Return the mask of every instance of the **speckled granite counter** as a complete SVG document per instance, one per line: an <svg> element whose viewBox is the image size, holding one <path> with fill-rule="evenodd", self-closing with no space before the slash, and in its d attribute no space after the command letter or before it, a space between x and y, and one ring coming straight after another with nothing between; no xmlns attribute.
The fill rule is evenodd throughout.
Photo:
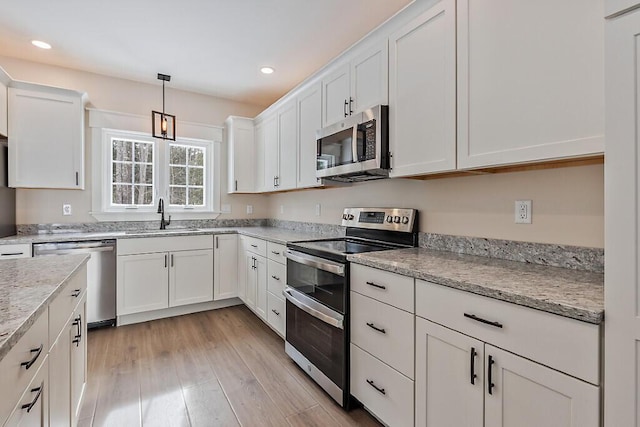
<svg viewBox="0 0 640 427"><path fill-rule="evenodd" d="M594 324L603 322L604 304L604 278L603 274L496 259L416 248L360 254L347 256L349 261L454 288L575 319Z"/></svg>
<svg viewBox="0 0 640 427"><path fill-rule="evenodd" d="M266 226L262 227L227 227L215 228L181 229L170 228L166 230L117 231L109 232L63 233L58 233L16 236L0 238L0 244L31 243L94 240L107 239L122 239L148 237L161 237L236 233L250 236L282 244L289 242L316 239L336 236L337 234L332 234L294 230Z"/></svg>
<svg viewBox="0 0 640 427"><path fill-rule="evenodd" d="M66 255L68 256L28 258L0 261L0 361L38 318L43 313L47 310L48 304L58 295L67 279L71 276L88 261L90 255Z"/></svg>

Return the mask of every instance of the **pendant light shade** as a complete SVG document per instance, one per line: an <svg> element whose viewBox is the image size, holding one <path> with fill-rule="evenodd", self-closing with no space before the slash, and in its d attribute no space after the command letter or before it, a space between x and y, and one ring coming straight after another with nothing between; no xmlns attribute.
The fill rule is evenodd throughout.
<svg viewBox="0 0 640 427"><path fill-rule="evenodd" d="M175 131L176 127L176 123L175 116L165 113L165 82L169 82L172 76L158 73L157 78L163 82L163 86L162 91L163 99L162 112L152 110L152 137L168 140L176 140L176 135Z"/></svg>

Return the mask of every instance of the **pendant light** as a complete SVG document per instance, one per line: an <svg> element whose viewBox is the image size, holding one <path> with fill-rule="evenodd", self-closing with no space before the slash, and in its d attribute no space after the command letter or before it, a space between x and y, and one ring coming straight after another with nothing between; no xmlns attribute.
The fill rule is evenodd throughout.
<svg viewBox="0 0 640 427"><path fill-rule="evenodd" d="M176 140L175 127L176 125L175 116L165 113L165 82L169 82L172 76L169 75L157 73L157 78L162 81L162 96L163 100L162 105L162 112L152 111L152 137L168 140Z"/></svg>

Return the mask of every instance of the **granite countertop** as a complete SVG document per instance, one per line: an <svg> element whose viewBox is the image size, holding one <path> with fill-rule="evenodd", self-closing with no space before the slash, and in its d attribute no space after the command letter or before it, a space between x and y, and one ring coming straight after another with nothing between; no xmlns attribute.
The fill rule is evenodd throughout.
<svg viewBox="0 0 640 427"><path fill-rule="evenodd" d="M115 231L111 232L95 232L57 233L30 235L12 236L0 238L0 244L37 243L110 239L123 239L147 237L164 237L221 234L237 233L282 244L289 242L318 239L319 238L335 237L337 234L324 234L316 232L310 232L284 229L275 227L226 227L216 228L178 229L169 227L168 230Z"/></svg>
<svg viewBox="0 0 640 427"><path fill-rule="evenodd" d="M348 260L355 263L377 268L465 291L505 301L594 324L602 324L604 317L604 274L483 257L436 251L420 248L411 248L388 251L349 255Z"/></svg>
<svg viewBox="0 0 640 427"><path fill-rule="evenodd" d="M49 303L59 294L68 278L88 261L90 255L68 255L64 256L28 258L6 260L0 261L0 361L31 326L47 309Z"/></svg>

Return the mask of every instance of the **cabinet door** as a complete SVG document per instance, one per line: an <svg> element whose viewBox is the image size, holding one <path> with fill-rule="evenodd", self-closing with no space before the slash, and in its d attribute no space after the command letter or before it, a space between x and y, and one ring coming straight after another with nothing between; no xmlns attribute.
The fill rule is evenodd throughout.
<svg viewBox="0 0 640 427"><path fill-rule="evenodd" d="M297 188L319 186L321 181L316 177L316 162L317 154L316 131L322 128L322 87L321 83L317 83L298 96L297 100L298 106L298 169Z"/></svg>
<svg viewBox="0 0 640 427"><path fill-rule="evenodd" d="M273 115L272 117L266 118L263 123L264 129L264 191L273 191L277 189L276 182L279 167L278 162L279 158L278 129L278 115Z"/></svg>
<svg viewBox="0 0 640 427"><path fill-rule="evenodd" d="M197 250L173 252L169 254L170 258L169 297L169 306L172 307L197 303L212 301L213 297L214 278L213 275L214 266L213 261L213 249L203 249Z"/></svg>
<svg viewBox="0 0 640 427"><path fill-rule="evenodd" d="M285 301L270 292L267 292L267 320L268 324L272 326L277 332L281 337L285 337L286 320L286 316L285 312L286 308Z"/></svg>
<svg viewBox="0 0 640 427"><path fill-rule="evenodd" d="M351 61L351 85L352 109L354 113L381 104L386 105L388 101L388 44L386 39L382 45L366 51Z"/></svg>
<svg viewBox="0 0 640 427"><path fill-rule="evenodd" d="M6 85L0 80L0 135L4 136L8 136L8 90ZM0 69L0 73L3 73L2 69ZM3 76L0 76L1 80Z"/></svg>
<svg viewBox="0 0 640 427"><path fill-rule="evenodd" d="M600 399L599 388L595 386L489 345L485 345L485 364L487 371L485 382L487 393L485 397L485 427L503 426L533 427L546 426L569 427L596 427L600 425ZM489 382L494 384L489 395Z"/></svg>
<svg viewBox="0 0 640 427"><path fill-rule="evenodd" d="M245 252L246 280L246 285L245 304L252 309L255 309L256 305L257 285L257 276L256 272L257 266L256 256L252 253L247 251Z"/></svg>
<svg viewBox="0 0 640 427"><path fill-rule="evenodd" d="M640 404L640 352L640 319L638 297L640 290L640 277L638 273L639 253L638 202L640 162L640 152L638 148L638 130L640 126L640 37L640 9L607 22L606 47L606 71L607 85L606 98L607 148L605 162L605 261L606 269L604 290L606 319L604 325L606 393L604 393L606 426L618 426L635 425Z"/></svg>
<svg viewBox="0 0 640 427"><path fill-rule="evenodd" d="M442 0L394 34L389 39L390 52L389 67L389 126L390 150L392 154L390 176L397 177L424 174L453 170L456 165L456 107L455 54L456 50L455 29L455 0Z"/></svg>
<svg viewBox="0 0 640 427"><path fill-rule="evenodd" d="M237 295L246 305L247 273L248 268L247 265L247 256L245 248L245 236L238 236L237 261L237 277L238 281L237 290ZM214 290L215 292L215 285Z"/></svg>
<svg viewBox="0 0 640 427"><path fill-rule="evenodd" d="M169 295L168 262L168 253L152 253L150 254L127 255L117 256L117 312L119 316L153 310L168 308Z"/></svg>
<svg viewBox="0 0 640 427"><path fill-rule="evenodd" d="M76 326L72 324L73 319L71 316L65 325L62 332L51 348L49 354L49 421L51 426L70 426L71 420L71 346L77 331Z"/></svg>
<svg viewBox="0 0 640 427"><path fill-rule="evenodd" d="M604 35L603 0L532 1L520 0L471 1L457 0L458 80L458 168L473 168L597 154L604 152Z"/></svg>
<svg viewBox="0 0 640 427"><path fill-rule="evenodd" d="M322 91L323 93L322 106L323 111L322 118L323 127L332 124L344 119L349 114L350 82L350 64L345 64L322 80Z"/></svg>
<svg viewBox="0 0 640 427"><path fill-rule="evenodd" d="M223 235L214 235L214 275L213 300L219 300L226 299L238 296L238 238L237 234L227 234Z"/></svg>
<svg viewBox="0 0 640 427"><path fill-rule="evenodd" d="M44 427L49 426L49 398L50 394L49 389L49 378L48 359L45 359L38 371L20 399L17 406L12 413L4 425L4 427ZM22 407L25 405L33 405L30 407Z"/></svg>
<svg viewBox="0 0 640 427"><path fill-rule="evenodd" d="M8 116L11 133L9 137L9 186L14 187L41 188L83 189L84 136L84 110L81 98L55 93L17 88L9 88L9 111Z"/></svg>
<svg viewBox="0 0 640 427"><path fill-rule="evenodd" d="M255 271L256 279L256 304L255 309L259 316L266 320L267 316L267 269L266 258L261 256L255 255L256 260L255 263L256 267Z"/></svg>
<svg viewBox="0 0 640 427"><path fill-rule="evenodd" d="M253 119L233 117L226 121L226 129L229 172L228 193L245 192L253 192L255 189L255 158L256 154L254 140L254 132Z"/></svg>
<svg viewBox="0 0 640 427"><path fill-rule="evenodd" d="M297 103L295 99L291 99L278 113L278 128L279 146L278 150L279 154L278 169L276 184L276 190L284 190L296 188L297 176Z"/></svg>
<svg viewBox="0 0 640 427"><path fill-rule="evenodd" d="M77 421L81 407L81 401L86 383L87 373L87 341L86 292L85 296L79 304L72 317L71 340L71 352L70 356L71 370L71 414L74 426Z"/></svg>
<svg viewBox="0 0 640 427"><path fill-rule="evenodd" d="M254 191L260 192L265 190L265 158L266 154L265 137L265 128L264 123L258 123L255 128L255 152L254 156L255 172L255 176L254 180L255 184Z"/></svg>
<svg viewBox="0 0 640 427"><path fill-rule="evenodd" d="M416 317L416 378L415 382L416 396L416 426L424 427L429 426L483 427L483 353L484 343L426 320Z"/></svg>

